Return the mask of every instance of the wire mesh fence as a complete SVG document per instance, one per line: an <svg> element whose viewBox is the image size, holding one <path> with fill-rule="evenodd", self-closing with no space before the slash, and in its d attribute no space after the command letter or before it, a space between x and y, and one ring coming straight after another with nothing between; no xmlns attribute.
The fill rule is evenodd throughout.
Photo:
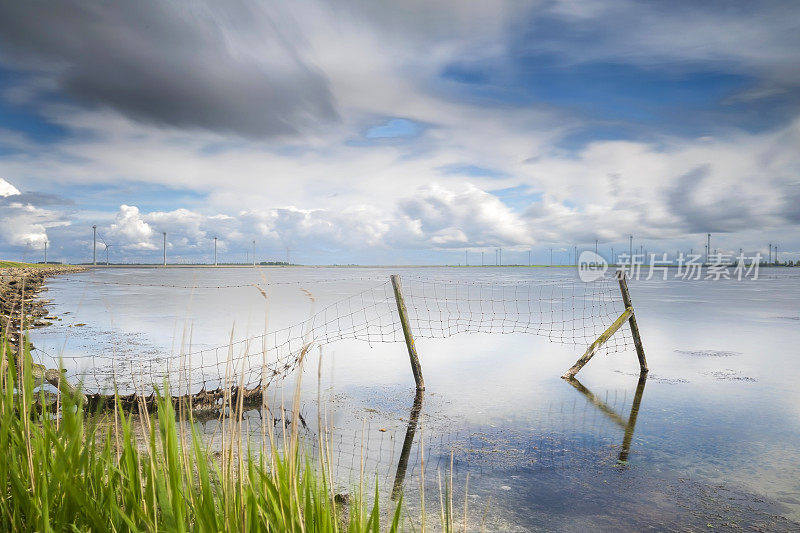
<svg viewBox="0 0 800 533"><path fill-rule="evenodd" d="M262 388L297 369L302 354L312 346L320 346L347 339L373 344L405 342L390 280L378 282L370 276L359 280L371 283L371 287L333 302L305 319L290 326L242 339L232 339L215 347L170 354L146 354L124 357L106 352L64 356L36 351L37 362L51 368L63 364L68 380L80 382L87 393L107 393L111 392L151 394L155 387L167 385L174 393L191 395L233 384L253 390ZM588 283L571 280L494 282L475 280L453 280L408 276L403 278L403 292L413 335L418 338L443 339L462 334L529 334L541 336L553 342L582 348L592 343L625 310L616 280L604 278ZM602 348L607 353L622 351L634 345L628 328L622 328ZM134 284L103 280L104 284ZM205 288L222 288L226 285L204 285ZM182 285L178 287L196 289L199 285ZM145 287L162 286L144 283Z"/></svg>
<svg viewBox="0 0 800 533"><path fill-rule="evenodd" d="M419 485L423 476L435 481L437 471L448 472L452 466L455 476L462 476L468 472L481 474L494 473L501 475L511 471L551 472L568 471L591 464L615 464L622 449L626 446L624 436L627 430L605 411L576 393L572 398L552 403L532 414L533 419L475 421L454 419L425 408L420 394L407 411L395 410L374 415L352 407L347 410L348 421L337 420L336 424L323 421L321 430L311 412L327 406L308 406L299 434L309 457L318 457L321 448L335 480L345 487L358 486L361 476L368 480L378 476L380 485L388 489ZM617 413L633 431L628 412L637 401L625 391L604 391L600 397L606 410ZM245 434L251 438L253 447L258 448L263 444L262 415L257 409L244 413ZM209 446L220 445L219 419L212 419L197 426ZM269 417L268 426L278 434L274 442L280 454L283 442L280 437L285 420Z"/></svg>
<svg viewBox="0 0 800 533"><path fill-rule="evenodd" d="M300 431L311 456L321 452L327 456L336 479L345 487L357 485L360 478L378 480L381 487L413 488L452 468L459 483L467 473L506 475L511 470L568 471L576 465L616 460L626 431L606 410L625 416L630 402L627 397L599 398L608 409L597 409L598 401L583 402L576 393L576 401L553 406L534 423L439 423L423 409L417 419L409 397L407 412L320 428L312 421ZM369 287L337 300L293 325L240 339L233 339L214 347L175 354L151 353L122 357L106 351L62 358L68 380L82 383L86 393L149 394L167 384L173 394L190 395L231 386L261 391L269 385L271 395L291 386L289 380L307 349L349 339L366 343L403 343L404 339L392 285L387 276L382 279L360 278ZM403 292L411 329L416 338L438 340L473 334L533 335L584 351L625 309L616 279L605 278L589 283L570 280L497 282L485 280L452 280L410 275L403 277ZM256 409L246 416L246 426L256 448L262 443L264 414ZM633 347L633 340L627 328L622 328L602 349L609 354ZM208 418L201 431L211 447L219 425L224 423L224 411L221 418ZM58 366L60 356L37 351L38 362L50 368ZM196 289L217 289L225 286L185 284L177 288ZM163 286L159 284L141 284L145 287ZM565 428L564 419L574 424Z"/></svg>

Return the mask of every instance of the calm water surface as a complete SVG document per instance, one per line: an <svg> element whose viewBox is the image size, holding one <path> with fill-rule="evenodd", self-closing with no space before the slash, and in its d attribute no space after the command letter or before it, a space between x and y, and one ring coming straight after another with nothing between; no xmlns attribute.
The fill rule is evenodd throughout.
<svg viewBox="0 0 800 533"><path fill-rule="evenodd" d="M639 382L635 350L597 356L579 375L580 382L572 386L559 378L583 350L530 335L464 334L445 339L417 339L427 390L418 412L407 353L402 343L367 343L351 340L333 343L311 353L302 376L304 418L309 442L316 440L317 390L321 390L322 411L335 427L330 438L339 485L343 491L357 483L362 469L370 480L376 475L387 498L404 462L405 503L413 517L421 507L420 487L424 473L426 504L432 525L438 524L438 472L454 479L456 507L463 509L465 488L471 529L485 520L486 530L694 530L751 528L792 531L800 528L800 354L800 269L762 269L760 279L744 281L631 280L630 289L651 370L648 380ZM414 269L351 268L177 269L101 269L51 280L45 298L54 300L47 308L62 320L32 334L40 358L64 356L65 365L86 365L86 356L101 355L130 359L132 366L192 348L217 346L301 321L327 304L383 282L391 274L501 283L576 278L573 268L432 268ZM145 286L156 285L246 285L238 288L197 289ZM202 424L211 439L217 422ZM266 298L251 284L265 285ZM294 376L284 384L289 397ZM261 415L250 413L254 428Z"/></svg>

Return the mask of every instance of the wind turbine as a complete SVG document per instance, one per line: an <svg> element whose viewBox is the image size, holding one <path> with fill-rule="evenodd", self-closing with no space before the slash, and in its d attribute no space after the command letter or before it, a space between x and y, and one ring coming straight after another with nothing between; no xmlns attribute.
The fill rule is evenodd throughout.
<svg viewBox="0 0 800 533"><path fill-rule="evenodd" d="M112 245L105 242L101 235L99 237L100 239L105 248L106 256L106 266L109 266L109 249Z"/></svg>

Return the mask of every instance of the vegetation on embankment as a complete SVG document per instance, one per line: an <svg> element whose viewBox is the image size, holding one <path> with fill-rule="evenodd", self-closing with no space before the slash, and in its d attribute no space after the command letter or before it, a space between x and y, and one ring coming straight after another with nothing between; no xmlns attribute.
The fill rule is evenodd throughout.
<svg viewBox="0 0 800 533"><path fill-rule="evenodd" d="M26 334L19 338L19 330L32 322L28 310L45 277L17 270L3 280L9 293L20 296L9 301L25 304L25 319L10 329L11 316L6 315L0 333L0 504L0 531L227 531L356 532L401 531L402 499L381 510L377 482L372 497L365 481L348 495L336 494L332 479L331 446L322 435L317 447L320 456L312 459L305 455L298 436L299 403L296 399L291 421L282 423L279 430L275 419L266 418L264 440L253 454L243 419L243 394L225 394L221 408L222 452L207 449L197 431L190 407L172 400L167 389L157 400L154 414L144 400L130 412L123 408L117 396L116 408L94 413L82 394L55 394L39 388L44 380L56 388L61 380L46 380L45 369L32 361ZM452 504L442 510L442 530L453 531ZM444 500L450 502L449 484Z"/></svg>
<svg viewBox="0 0 800 533"><path fill-rule="evenodd" d="M400 503L389 515L381 515L377 490L372 505L355 498L346 503L335 496L323 456L318 464L303 458L295 432L275 439L289 443L283 456L266 446L257 458L242 448L241 419L234 404L224 439L229 441L218 456L207 451L188 411L181 410L177 421L172 402L160 398L155 416L142 411L137 418L119 409L106 415L114 420L99 426L95 417L85 415L85 406L79 397L62 396L60 405L50 405L35 393L29 353L22 359L22 371L18 374L7 343L3 339L2 350L4 368L0 398L0 448L4 453L0 466L0 531L283 531L323 532L398 531L400 527Z"/></svg>

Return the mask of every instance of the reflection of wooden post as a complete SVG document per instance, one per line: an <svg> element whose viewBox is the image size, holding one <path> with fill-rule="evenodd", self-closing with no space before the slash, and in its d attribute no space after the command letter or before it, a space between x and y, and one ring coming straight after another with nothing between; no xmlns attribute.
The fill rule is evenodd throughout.
<svg viewBox="0 0 800 533"><path fill-rule="evenodd" d="M422 405L423 397L423 391L419 389L416 393L414 403L412 407L406 433L397 467L396 475L391 495L391 500L394 501L398 498L402 490L402 487L406 473L409 458Z"/></svg>
<svg viewBox="0 0 800 533"><path fill-rule="evenodd" d="M401 281L398 275L391 275L391 278L404 337L406 342L417 390L424 390L425 387L418 356L416 350L413 336L410 327L408 319L407 312L402 293Z"/></svg>
<svg viewBox="0 0 800 533"><path fill-rule="evenodd" d="M626 429L628 425L628 421L626 420L617 413L602 400L595 395L581 383L578 379L573 377L566 381L582 394L588 401L599 409L622 429Z"/></svg>
<svg viewBox="0 0 800 533"><path fill-rule="evenodd" d="M628 457L638 415L640 408L647 377L647 373L641 373L639 379L628 419L626 420L583 385L575 377L567 379L568 383L585 396L587 400L595 406L611 420L624 430L624 436L619 458L619 463L626 463Z"/></svg>
<svg viewBox="0 0 800 533"><path fill-rule="evenodd" d="M619 462L627 462L630 448L638 415L647 377L647 372L642 372L639 377L636 391L629 416L628 423L626 427L621 451L619 457Z"/></svg>
<svg viewBox="0 0 800 533"><path fill-rule="evenodd" d="M630 327L640 364L640 371L645 374L649 371L642 343L639 332L628 289L625 274L623 270L618 270L617 275L624 304L626 308L631 310L629 321Z"/></svg>

